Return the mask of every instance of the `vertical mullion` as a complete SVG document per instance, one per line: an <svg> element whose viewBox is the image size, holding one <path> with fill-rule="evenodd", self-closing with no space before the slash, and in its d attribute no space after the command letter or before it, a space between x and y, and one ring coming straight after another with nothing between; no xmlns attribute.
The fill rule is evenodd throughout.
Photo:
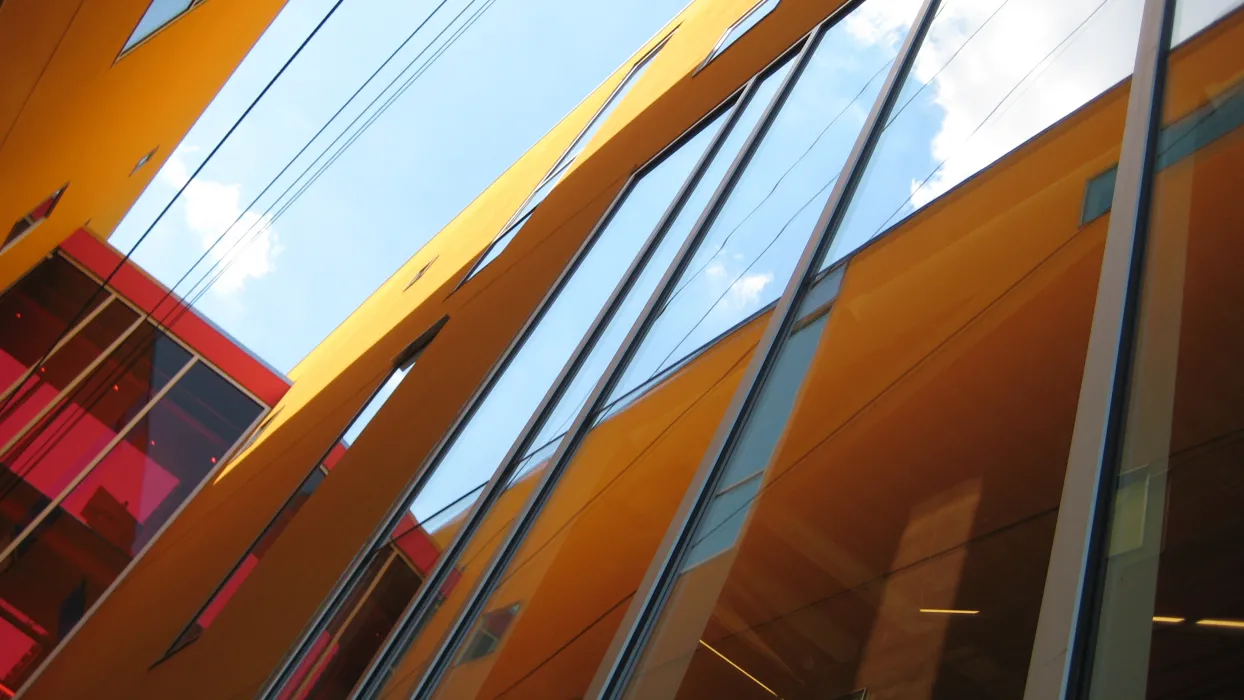
<svg viewBox="0 0 1244 700"><path fill-rule="evenodd" d="M785 289L687 493L611 645L614 656L600 667L587 698L616 698L622 695L673 583L681 557L707 507L715 483L759 397L760 391L798 316L800 304L816 277L818 265L828 250L882 132L940 1L923 0L883 85Z"/></svg>
<svg viewBox="0 0 1244 700"><path fill-rule="evenodd" d="M89 313L82 318L77 324L60 338L47 353L44 362L50 360L52 356L72 339L89 323L96 318L116 296L110 292L106 298ZM9 387L0 394L0 406L35 373L36 367L32 365Z"/></svg>
<svg viewBox="0 0 1244 700"><path fill-rule="evenodd" d="M385 539L401 518L409 504L420 492L448 450L485 400L578 267L579 263L591 248L601 227L601 222L605 221L628 190L633 175L615 195L603 216L576 251L570 262L563 268L538 305L489 371L448 429L444 433L359 550L283 658L274 668L257 697L266 700L275 700L299 662L309 651L313 642L352 588L361 580L369 557L385 544Z"/></svg>
<svg viewBox="0 0 1244 700"><path fill-rule="evenodd" d="M1024 696L1026 700L1051 700L1086 696L1095 631L1092 618L1099 608L1101 579L1104 573L1107 528L1113 505L1113 488L1122 446L1144 262L1167 59L1174 13L1174 0L1145 0L1116 182L1066 472Z"/></svg>
<svg viewBox="0 0 1244 700"><path fill-rule="evenodd" d="M107 455L149 412L197 362L197 357L191 356L185 364L156 392L136 415L125 424L79 472L45 508L27 526L23 531L9 542L0 554L0 561L7 559L51 514L77 486L81 484Z"/></svg>
<svg viewBox="0 0 1244 700"><path fill-rule="evenodd" d="M814 41L807 39L799 50L796 62L733 161L669 267L572 423L560 445L549 460L551 466L541 478L503 541L480 577L479 582L415 690L413 697L423 698L431 694L494 588L541 512L582 440L590 430L590 420L598 412L661 310L680 274L687 266L724 200L802 67ZM750 80L736 103L730 120L721 130L657 227L657 231L665 231L679 213L747 105L765 71Z"/></svg>
<svg viewBox="0 0 1244 700"><path fill-rule="evenodd" d="M727 120L680 186L675 196L650 233L646 244L598 315L596 320L523 432L499 466L498 470L471 512L471 516L445 551L425 583L368 668L365 680L354 698L381 691L388 674L381 670L390 667L388 657L393 653L403 653L405 645L418 632L445 579L493 504L504 491L509 479L547 418L591 351L663 239L669 225L689 196L742 110L742 106L753 87L753 80L733 100ZM716 109L694 125L651 160L653 164L693 137L696 130L721 113ZM481 584L488 579L486 573L480 580ZM585 408L592 403L590 396ZM601 222L607 225L607 216Z"/></svg>
<svg viewBox="0 0 1244 700"><path fill-rule="evenodd" d="M0 455L5 454L33 429L51 412L65 401L69 395L83 382L138 328L142 325L143 317L139 314L128 328L105 348L82 370L46 405L41 409L12 437L0 448Z"/></svg>

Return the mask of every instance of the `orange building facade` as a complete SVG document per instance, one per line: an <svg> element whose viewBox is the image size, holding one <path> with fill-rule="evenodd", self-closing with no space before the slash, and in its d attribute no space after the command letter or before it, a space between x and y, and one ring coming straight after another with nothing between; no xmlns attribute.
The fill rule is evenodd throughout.
<svg viewBox="0 0 1244 700"><path fill-rule="evenodd" d="M1244 689L1244 569L1238 449L1244 414L1240 217L1230 205L1244 162L1244 17L1233 0L856 0L698 0L688 6L394 275L295 369L194 489L15 690L24 698L826 698L833 699L1235 697ZM0 514L19 525L5 568L31 561L25 542L56 541L49 526L24 525L10 496ZM80 519L115 543L118 527ZM72 184L54 205L51 223L69 202Z"/></svg>

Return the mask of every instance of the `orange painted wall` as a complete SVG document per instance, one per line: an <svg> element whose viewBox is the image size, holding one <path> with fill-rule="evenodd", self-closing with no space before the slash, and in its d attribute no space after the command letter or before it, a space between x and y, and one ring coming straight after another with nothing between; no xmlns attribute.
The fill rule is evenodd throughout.
<svg viewBox="0 0 1244 700"><path fill-rule="evenodd" d="M6 0L0 7L0 228L5 233L21 217L67 182L70 186L53 215L0 257L0 290L8 286L77 229L85 226L103 238L108 236L284 4L285 0L207 0L117 61L119 52L148 6L150 0ZM155 157L131 177L131 172L141 157L158 147Z"/></svg>

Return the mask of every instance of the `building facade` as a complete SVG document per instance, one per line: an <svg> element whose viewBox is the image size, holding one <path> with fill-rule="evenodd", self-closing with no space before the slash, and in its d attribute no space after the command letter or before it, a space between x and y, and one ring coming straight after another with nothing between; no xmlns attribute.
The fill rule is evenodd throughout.
<svg viewBox="0 0 1244 700"><path fill-rule="evenodd" d="M1230 204L1244 164L1244 17L1234 0L698 0L694 1L407 263L290 374L292 385L168 523L25 684L26 698L902 698L1235 698L1244 691L1244 562L1239 443L1244 414L1241 221ZM143 533L102 516L86 523L106 539Z"/></svg>

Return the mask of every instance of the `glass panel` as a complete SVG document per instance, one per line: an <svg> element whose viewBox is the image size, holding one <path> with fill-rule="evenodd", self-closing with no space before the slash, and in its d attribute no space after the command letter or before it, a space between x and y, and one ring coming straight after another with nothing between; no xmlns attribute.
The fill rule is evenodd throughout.
<svg viewBox="0 0 1244 700"><path fill-rule="evenodd" d="M628 73L619 86L600 109L586 128L576 139L559 161L562 167L554 168L559 171L582 152L609 117L647 70L651 62L663 47L663 42L640 60Z"/></svg>
<svg viewBox="0 0 1244 700"><path fill-rule="evenodd" d="M855 195L823 266L827 267L976 174L1124 78L1132 70L1142 0L947 0L939 10L871 160L873 164ZM892 22L874 2L872 14L883 26Z"/></svg>
<svg viewBox="0 0 1244 700"><path fill-rule="evenodd" d="M6 540L11 540L107 446L191 358L181 346L145 322L132 333L65 399L0 458L0 532L8 532Z"/></svg>
<svg viewBox="0 0 1244 700"><path fill-rule="evenodd" d="M6 637L0 637L0 656L13 662L0 670L6 687L18 688L41 661L50 653L172 514L259 414L261 407L201 362L193 366L82 482L68 496L0 566L0 615L10 627L21 632L11 645ZM32 500L30 484L21 482L0 502L8 519ZM145 365L148 378L160 370L162 349ZM82 422L102 417L92 412Z"/></svg>
<svg viewBox="0 0 1244 700"><path fill-rule="evenodd" d="M705 511L676 560L676 575L628 686L626 698L668 698L1019 698L1023 694L1078 400L1108 215L1081 226L1085 185L1116 162L1126 111L1126 85L1112 89L970 179L849 261L829 316L792 331L710 487ZM956 17L963 1L949 3L937 22ZM1020 45L1032 28L1027 23L1006 41ZM894 162L882 157L866 166L883 174ZM1097 71L1092 61L1080 61L1077 69L1088 75ZM998 86L986 80L979 88L989 98ZM936 32L921 52L941 48ZM1102 42L1096 52L1116 52L1120 45Z"/></svg>
<svg viewBox="0 0 1244 700"><path fill-rule="evenodd" d="M152 0L147 10L122 50L127 51L135 45L174 20L202 0Z"/></svg>
<svg viewBox="0 0 1244 700"><path fill-rule="evenodd" d="M683 358L770 303L781 294L836 181L894 57L898 42L866 44L856 39L854 13L825 32L791 92L718 213L691 262L677 282L675 290L611 398L617 398L680 362ZM906 0L872 0L864 6L892 7L911 4Z"/></svg>
<svg viewBox="0 0 1244 700"><path fill-rule="evenodd" d="M74 334L34 372L25 379L9 398L0 403L0 446L8 446L26 426L42 417L61 392L73 385L110 345L122 337L137 322L138 314L121 302L114 299L94 317L88 321Z"/></svg>
<svg viewBox="0 0 1244 700"><path fill-rule="evenodd" d="M777 6L780 0L762 0L757 4L742 19L728 30L710 56L709 60L723 52L731 45L773 11Z"/></svg>
<svg viewBox="0 0 1244 700"><path fill-rule="evenodd" d="M104 293L96 294L100 286L63 258L56 256L43 261L0 297L0 392L10 390L52 347L79 313L83 319L108 298Z"/></svg>
<svg viewBox="0 0 1244 700"><path fill-rule="evenodd" d="M1230 12L1239 2L1180 1L1176 6L1175 37L1183 42L1170 53L1149 229L1136 343L1109 542L1090 698L1237 697L1244 688L1244 553L1239 544L1244 534L1244 484L1239 466L1244 453L1244 380L1238 359L1244 350L1244 281L1238 271L1244 260L1238 186L1244 155L1243 110L1244 12Z"/></svg>
<svg viewBox="0 0 1244 700"><path fill-rule="evenodd" d="M577 448L555 489L482 609L519 605L515 620L501 633L490 654L474 660L464 656L441 680L435 698L566 698L583 697L618 625L731 398L764 325L761 318L708 349L697 361L649 389L643 397L592 429ZM538 470L502 495L462 562L464 582L448 596L444 609L458 612L474 585L471 573L488 561L494 548L483 536L504 533L511 518L519 514L542 470ZM382 698L406 698L456 615L434 617L396 670Z"/></svg>
<svg viewBox="0 0 1244 700"><path fill-rule="evenodd" d="M509 510L494 508L482 522L459 570L470 572L459 588L464 595L474 588L482 566L469 566L469 562L487 562L503 540L516 508L539 481L569 428L628 334L687 238L693 233L694 226L744 140L731 134L723 143L667 226L662 239L640 271L630 290L532 440L498 501L513 504ZM712 119L641 178L607 226L648 232L658 225L678 191L704 153L717 138L730 113L729 108ZM432 617L429 624L442 636L448 624L461 614L465 598L461 595L453 598ZM745 135L751 130L768 99L767 95L759 108L745 110L732 129ZM431 660L425 655L432 650L426 643L418 645L403 665L424 665Z"/></svg>
<svg viewBox="0 0 1244 700"><path fill-rule="evenodd" d="M330 469L336 464L367 426L404 379L413 365L412 361L404 366L393 370L344 431L341 438L320 464L316 465L269 523L260 536L238 563L192 623L170 647L169 653L177 651L196 639L214 620L258 564L261 558L282 534L285 528L322 482Z"/></svg>
<svg viewBox="0 0 1244 700"><path fill-rule="evenodd" d="M638 253L711 141L722 120L720 116L711 126L674 151L634 181L565 284L457 436L446 447L422 490L417 494L397 532L404 533L413 527L428 544L430 556L416 563L420 574L426 574L461 526L465 516L513 444ZM599 375L611 355L588 360L586 373ZM581 400L584 386L580 384L568 407ZM300 661L302 669L316 662L310 654ZM670 257L669 246L664 246L655 255ZM633 318L639 312L633 306L624 311ZM620 340L614 332L610 341L615 349Z"/></svg>

